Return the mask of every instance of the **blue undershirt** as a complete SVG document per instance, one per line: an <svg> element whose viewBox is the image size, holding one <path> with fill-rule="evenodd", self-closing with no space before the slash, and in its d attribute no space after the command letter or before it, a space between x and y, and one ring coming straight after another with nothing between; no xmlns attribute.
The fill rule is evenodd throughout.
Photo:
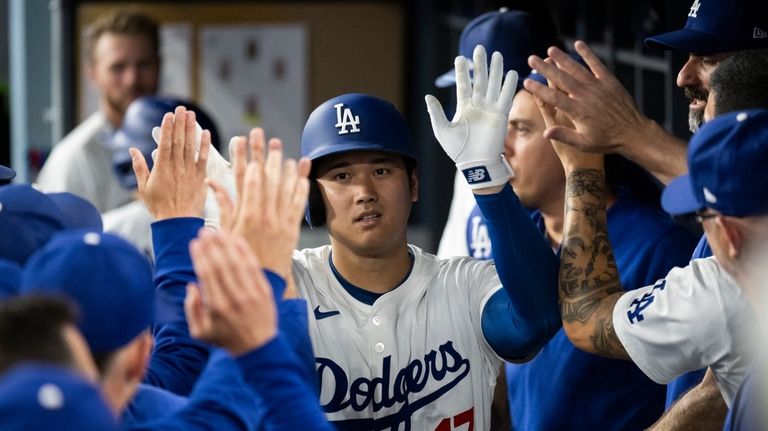
<svg viewBox="0 0 768 431"><path fill-rule="evenodd" d="M339 273L332 260L332 252L329 255L329 264L334 275L342 286L352 297L361 302L368 305L373 305L376 300L384 294L369 291L353 284L347 280ZM409 248L408 252L410 259L410 265L406 274L400 282L396 285L395 289L404 283L410 275L414 264L414 256Z"/></svg>

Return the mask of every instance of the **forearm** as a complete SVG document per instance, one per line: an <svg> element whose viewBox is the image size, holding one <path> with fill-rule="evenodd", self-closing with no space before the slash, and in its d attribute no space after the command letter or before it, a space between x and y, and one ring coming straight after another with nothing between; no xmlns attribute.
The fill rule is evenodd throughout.
<svg viewBox="0 0 768 431"><path fill-rule="evenodd" d="M704 380L678 400L657 423L653 425L650 429L654 431L681 430L722 430L728 410L711 371L707 370Z"/></svg>
<svg viewBox="0 0 768 431"><path fill-rule="evenodd" d="M686 143L667 132L655 121L645 118L646 122L643 128L638 130L632 130L632 135L628 137L624 144L619 147L619 154L636 163L648 171L664 184L668 184L673 179L687 172L687 147Z"/></svg>
<svg viewBox="0 0 768 431"><path fill-rule="evenodd" d="M606 189L603 166L601 162L566 169L567 178L565 198L566 202L559 279L559 292L562 322L567 336L580 349L605 356L625 359L629 358L618 338L613 327L613 305L623 292L616 263L608 236L606 209Z"/></svg>
<svg viewBox="0 0 768 431"><path fill-rule="evenodd" d="M495 266L503 288L489 299L483 311L482 322L483 332L491 347L502 356L509 359L518 359L528 357L539 349L559 330L561 322L557 301L557 259L523 208L510 186L506 185L500 193L476 197L487 226L493 249Z"/></svg>
<svg viewBox="0 0 768 431"><path fill-rule="evenodd" d="M187 246L203 225L203 220L195 218L179 218L155 222L152 226L153 244L156 256L155 283L161 309L158 313L161 318L154 328L155 343L145 379L147 383L164 388L181 395L189 395L198 376L208 361L208 345L190 337L183 306L187 283L195 280L195 275Z"/></svg>
<svg viewBox="0 0 768 431"><path fill-rule="evenodd" d="M301 376L307 385L315 390L319 390L315 369L315 359L310 336L308 330L307 305L305 299L288 299L281 301L278 305L279 321L279 330L284 340L292 349L302 369Z"/></svg>

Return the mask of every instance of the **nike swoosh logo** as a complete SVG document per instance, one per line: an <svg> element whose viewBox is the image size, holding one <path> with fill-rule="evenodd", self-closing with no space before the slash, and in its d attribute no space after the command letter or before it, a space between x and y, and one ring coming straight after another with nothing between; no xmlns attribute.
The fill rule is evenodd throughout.
<svg viewBox="0 0 768 431"><path fill-rule="evenodd" d="M319 320L334 316L340 314L340 311L336 310L333 311L321 312L318 305L314 310L314 313L316 320Z"/></svg>

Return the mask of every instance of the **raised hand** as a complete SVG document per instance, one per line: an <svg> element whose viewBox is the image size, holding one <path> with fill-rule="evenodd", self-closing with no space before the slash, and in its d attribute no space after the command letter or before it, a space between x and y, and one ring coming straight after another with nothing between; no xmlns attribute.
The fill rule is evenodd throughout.
<svg viewBox="0 0 768 431"><path fill-rule="evenodd" d="M179 217L201 217L207 193L204 183L206 175L206 166L211 143L210 131L202 131L199 154L196 158L196 124L194 112L186 110L183 106L178 106L173 114L169 113L165 115L161 124L157 155L151 173L141 152L134 148L130 149L133 167L138 181L138 193L156 220Z"/></svg>
<svg viewBox="0 0 768 431"><path fill-rule="evenodd" d="M233 355L238 356L260 347L277 335L277 314L271 286L264 275L258 259L243 238L233 236L224 232L213 232L202 230L198 238L190 244L191 256L198 279L198 284L190 283L187 287L187 294L184 305L190 332L193 337L221 347L227 350Z"/></svg>
<svg viewBox="0 0 768 431"><path fill-rule="evenodd" d="M265 267L289 280L291 256L298 242L300 228L309 191L308 177L311 166L309 159L301 159L298 163L293 160L283 160L281 140L272 138L268 143L269 151L265 157L264 150L264 131L257 128L250 132L248 143L252 161L247 162L245 138L236 138L232 143L232 164L238 196L237 201L233 202L222 187L214 181L208 181L209 185L213 188L221 209L222 227L230 230L232 234L244 237Z"/></svg>
<svg viewBox="0 0 768 431"><path fill-rule="evenodd" d="M473 190L505 185L508 181L510 172L502 157L509 113L517 84L517 72L509 70L502 84L503 72L503 56L495 51L492 56L489 75L485 48L479 44L473 53L474 73L474 85L470 82L468 61L460 56L455 59L457 97L457 109L452 121L448 121L441 105L435 97L428 94L425 98L435 136L448 156L455 162L458 169L462 172Z"/></svg>
<svg viewBox="0 0 768 431"><path fill-rule="evenodd" d="M602 167L604 162L604 156L600 153L591 153L585 152L570 145L554 139L549 139L556 153L560 159L566 173L570 173L573 169L588 167ZM573 128L573 124L569 117L562 111L547 103L538 97L534 96L535 100L544 120L545 124L548 129L563 128ZM550 89L557 90L556 86L552 81L548 81ZM553 59L549 58L544 61L549 64L555 63Z"/></svg>

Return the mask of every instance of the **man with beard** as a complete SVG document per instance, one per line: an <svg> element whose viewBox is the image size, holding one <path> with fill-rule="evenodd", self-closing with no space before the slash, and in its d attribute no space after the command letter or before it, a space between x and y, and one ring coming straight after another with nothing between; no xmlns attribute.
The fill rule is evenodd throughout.
<svg viewBox="0 0 768 431"><path fill-rule="evenodd" d="M158 86L160 61L158 27L154 21L145 15L124 11L118 11L99 18L91 27L86 40L87 75L100 92L99 102L100 110L93 114L65 137L52 151L37 180L41 188L48 192L67 191L78 195L90 201L102 213L131 202L134 191L122 188L112 171L111 154L107 146L110 135L121 125L125 112L132 101L141 96L156 93Z"/></svg>
<svg viewBox="0 0 768 431"><path fill-rule="evenodd" d="M554 126L547 129L544 136L589 152L617 153L635 162L653 174L665 184L687 171L686 144L666 131L657 123L640 113L629 95L613 74L602 68L602 73L584 74L580 66L561 50L553 47L547 51L555 65L545 63L540 57L532 56L529 60L530 66L538 70L553 84L554 89L529 80L524 83L527 90L568 116L574 127ZM712 74L719 63L738 51L768 47L768 4L755 0L740 0L732 2L724 0L694 1L688 12L685 28L646 39L646 45L688 53L689 58L678 73L676 84L682 88L691 102L689 109L689 124L691 131L697 130L703 119ZM668 384L668 407L685 391L700 381L704 370L700 370ZM699 411L725 413L725 407L711 380L708 386L709 402L700 399L689 406L711 406ZM703 236L692 257L701 258L711 256L711 251ZM581 40L573 45L581 56L594 55L589 47Z"/></svg>

